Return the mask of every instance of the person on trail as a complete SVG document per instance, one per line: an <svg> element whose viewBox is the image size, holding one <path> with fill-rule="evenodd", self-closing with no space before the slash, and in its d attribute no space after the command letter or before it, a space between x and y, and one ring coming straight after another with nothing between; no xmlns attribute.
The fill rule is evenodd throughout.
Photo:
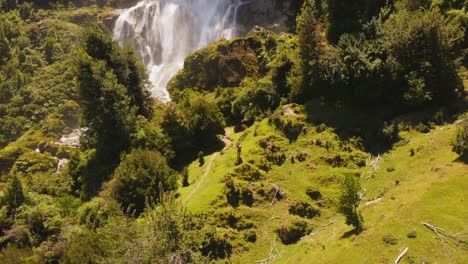
<svg viewBox="0 0 468 264"><path fill-rule="evenodd" d="M237 145L237 155L238 161L241 157L242 145L239 143Z"/></svg>

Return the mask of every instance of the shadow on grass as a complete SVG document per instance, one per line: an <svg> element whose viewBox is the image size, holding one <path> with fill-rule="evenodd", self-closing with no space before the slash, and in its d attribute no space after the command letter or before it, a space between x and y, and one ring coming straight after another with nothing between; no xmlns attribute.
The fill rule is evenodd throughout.
<svg viewBox="0 0 468 264"><path fill-rule="evenodd" d="M343 239L348 238L354 235L359 235L363 230L358 229L354 228L354 229L348 231L343 234L340 238Z"/></svg>
<svg viewBox="0 0 468 264"><path fill-rule="evenodd" d="M468 164L468 153L464 153L464 154L458 157L455 161L456 162L465 163L463 164Z"/></svg>
<svg viewBox="0 0 468 264"><path fill-rule="evenodd" d="M332 128L341 139L346 141L354 137L362 139L364 150L373 154L380 154L389 151L398 140L385 137L383 132L384 128L394 123L404 122L406 126L417 130L423 128L429 131L436 121L434 117L441 116L440 124L447 123L451 123L455 121L454 117L463 108L457 107L450 109L434 106L412 111L401 109L395 109L395 106L378 106L370 107L350 105L339 105L329 102L325 102L315 99L305 104L305 111L308 122L317 125L323 124Z"/></svg>
<svg viewBox="0 0 468 264"><path fill-rule="evenodd" d="M189 165L194 161L198 159L198 153L203 150L204 156L208 156L216 152L221 151L224 147L224 143L219 140L213 141L209 144L204 144L200 146L197 146L186 144L176 149L176 156L169 162L172 168L178 171L182 171L183 168Z"/></svg>
<svg viewBox="0 0 468 264"><path fill-rule="evenodd" d="M318 100L314 100L305 104L305 110L307 117L307 121L315 125L319 125L323 124L329 127L333 128L334 132L343 140L348 140L354 137L358 137L362 139L365 150L374 154L381 153L388 151L393 146L382 139L381 132L384 126L385 122L392 123L393 111L382 107L382 109L361 109L350 106L336 106L321 102Z"/></svg>

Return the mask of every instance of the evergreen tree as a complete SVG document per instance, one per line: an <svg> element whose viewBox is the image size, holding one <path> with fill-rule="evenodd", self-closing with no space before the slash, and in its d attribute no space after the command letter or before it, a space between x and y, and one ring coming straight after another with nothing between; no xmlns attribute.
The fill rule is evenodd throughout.
<svg viewBox="0 0 468 264"><path fill-rule="evenodd" d="M339 201L338 208L338 212L344 215L346 219L346 224L354 226L356 231L360 232L363 228L363 223L364 221L362 216L358 209L359 204L361 200L359 193L361 189L359 179L352 175L347 175L342 185L341 194Z"/></svg>
<svg viewBox="0 0 468 264"><path fill-rule="evenodd" d="M164 191L171 191L177 189L177 174L168 166L165 158L160 153L152 151L138 149L132 151L121 163L115 171L113 179L110 181L109 186L112 195L121 205L123 211L137 216L141 214L145 208L147 202L159 202L160 196Z"/></svg>
<svg viewBox="0 0 468 264"><path fill-rule="evenodd" d="M133 53L121 49L116 42L112 41L99 27L94 25L86 32L83 44L83 51L77 59L77 84L83 110L83 126L87 128L82 137L82 149L87 150L95 150L87 161L87 168L83 170L86 174L80 177L83 198L91 198L99 189L101 184L111 173L118 163L121 152L126 150L131 146L132 136L136 129L137 115L150 116L149 96L145 89L146 77Z"/></svg>
<svg viewBox="0 0 468 264"><path fill-rule="evenodd" d="M9 183L1 204L7 208L7 215L13 215L16 213L16 209L18 209L21 205L25 203L26 199L20 179L15 175L13 175L9 182Z"/></svg>
<svg viewBox="0 0 468 264"><path fill-rule="evenodd" d="M1 21L0 22L0 64L4 62L4 61L8 59L10 51L10 48L9 43L6 37L2 26Z"/></svg>
<svg viewBox="0 0 468 264"><path fill-rule="evenodd" d="M351 1L347 0L328 0L328 18L327 37L330 42L337 45L339 39L342 34L355 32L361 29L362 24L366 9L366 0L355 0Z"/></svg>
<svg viewBox="0 0 468 264"><path fill-rule="evenodd" d="M323 29L323 23L321 19L323 16L323 9L321 5L321 1L309 0L304 2L301 12L297 19L297 29L300 51L303 81L298 85L292 87L290 96L293 101L303 101L309 98L320 86L321 61L320 60L325 44L322 37Z"/></svg>

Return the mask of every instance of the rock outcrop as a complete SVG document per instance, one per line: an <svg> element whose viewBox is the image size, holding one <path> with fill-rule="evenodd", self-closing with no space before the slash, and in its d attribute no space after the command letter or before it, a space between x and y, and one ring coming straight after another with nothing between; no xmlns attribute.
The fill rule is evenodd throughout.
<svg viewBox="0 0 468 264"><path fill-rule="evenodd" d="M246 4L241 6L238 11L238 18L237 20L241 27L241 32L245 34L255 26L263 27L277 33L282 32L288 32L288 15L286 10L290 10L290 6L294 0L285 0L281 1L277 0L250 0Z"/></svg>

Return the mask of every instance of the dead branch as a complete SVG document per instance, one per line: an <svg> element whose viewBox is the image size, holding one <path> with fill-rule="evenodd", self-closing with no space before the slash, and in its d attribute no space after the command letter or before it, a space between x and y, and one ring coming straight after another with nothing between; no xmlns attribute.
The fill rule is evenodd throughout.
<svg viewBox="0 0 468 264"><path fill-rule="evenodd" d="M271 206L272 205L278 200L277 198L278 194L282 197L286 196L285 195L284 193L278 185L274 184L273 185L273 189L275 190L275 194L271 202Z"/></svg>
<svg viewBox="0 0 468 264"><path fill-rule="evenodd" d="M280 219L280 217L278 216L274 216L269 219L272 220Z"/></svg>
<svg viewBox="0 0 468 264"><path fill-rule="evenodd" d="M458 246L460 246L464 247L468 246L468 240L463 238L462 235L467 234L467 231L465 230L461 232L454 234L452 234L441 228L428 223L423 223L425 222L421 223L433 231L436 230L439 235L442 235L447 238L451 240L448 240L454 243Z"/></svg>
<svg viewBox="0 0 468 264"><path fill-rule="evenodd" d="M394 263L394 264L398 264L399 262L404 256L408 252L409 248L407 246L397 258Z"/></svg>
<svg viewBox="0 0 468 264"><path fill-rule="evenodd" d="M441 242L448 257L451 258L452 258L451 252L449 250L444 239L443 239L439 233L437 228L434 226L428 223L422 222L422 224L433 231L437 236Z"/></svg>
<svg viewBox="0 0 468 264"><path fill-rule="evenodd" d="M382 201L383 197L370 201L366 202L364 206L368 206L373 204L378 203L381 201Z"/></svg>
<svg viewBox="0 0 468 264"><path fill-rule="evenodd" d="M276 236L272 243L270 249L269 253L269 257L266 259L260 260L255 262L258 263L267 263L272 262L275 257L279 256L279 257L281 256L276 246ZM275 256L274 251L276 251L277 255L278 256Z"/></svg>
<svg viewBox="0 0 468 264"><path fill-rule="evenodd" d="M336 221L337 220L332 220L331 222L320 227L308 235L311 236L317 233L322 230L326 229L329 226L335 223Z"/></svg>

